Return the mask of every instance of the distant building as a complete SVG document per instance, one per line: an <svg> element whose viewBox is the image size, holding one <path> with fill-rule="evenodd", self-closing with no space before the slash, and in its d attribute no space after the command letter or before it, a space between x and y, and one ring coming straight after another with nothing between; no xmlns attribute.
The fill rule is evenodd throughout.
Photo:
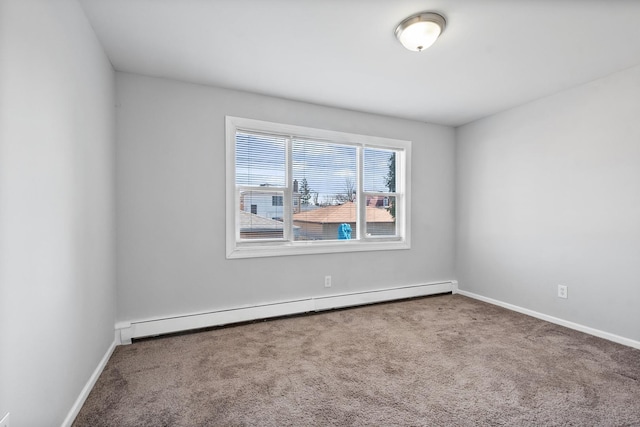
<svg viewBox="0 0 640 427"><path fill-rule="evenodd" d="M388 207L389 205L389 197L385 196L370 196L372 197L367 197L367 206L380 207Z"/></svg>
<svg viewBox="0 0 640 427"><path fill-rule="evenodd" d="M283 220L284 204L284 198L283 191L248 191L240 194L240 210L254 214L266 218L278 220ZM300 212L301 196L296 190L292 195L293 213ZM297 182L293 189L297 190Z"/></svg>
<svg viewBox="0 0 640 427"><path fill-rule="evenodd" d="M300 226L299 235L300 240L328 240L337 239L339 225L347 222L352 228L354 238L356 227L356 213L357 211L355 202L347 202L341 205L335 205L318 208L310 211L299 212L293 215L294 226ZM386 208L382 207L366 206L366 232L371 235L378 236L388 236L396 234L396 227L395 220Z"/></svg>

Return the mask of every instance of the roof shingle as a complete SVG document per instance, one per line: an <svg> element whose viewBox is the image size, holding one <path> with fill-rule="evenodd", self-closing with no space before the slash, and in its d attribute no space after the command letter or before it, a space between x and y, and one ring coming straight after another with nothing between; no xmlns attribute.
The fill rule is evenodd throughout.
<svg viewBox="0 0 640 427"><path fill-rule="evenodd" d="M322 224L335 223L356 223L356 206L354 202L347 202L341 205L336 205L328 206L309 211L301 212L293 215L293 220L297 222L322 223ZM379 223L383 222L390 223L395 222L393 217L386 208L379 208L368 206L366 208L366 218L367 222L372 222Z"/></svg>

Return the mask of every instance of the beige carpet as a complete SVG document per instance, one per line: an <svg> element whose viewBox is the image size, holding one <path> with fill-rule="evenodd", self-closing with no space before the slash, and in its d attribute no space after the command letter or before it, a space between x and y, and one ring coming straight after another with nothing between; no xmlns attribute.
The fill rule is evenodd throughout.
<svg viewBox="0 0 640 427"><path fill-rule="evenodd" d="M331 425L380 426L402 425L411 426L640 426L640 351L457 295L445 295L242 325L139 342L116 349L73 426L327 426Z"/></svg>

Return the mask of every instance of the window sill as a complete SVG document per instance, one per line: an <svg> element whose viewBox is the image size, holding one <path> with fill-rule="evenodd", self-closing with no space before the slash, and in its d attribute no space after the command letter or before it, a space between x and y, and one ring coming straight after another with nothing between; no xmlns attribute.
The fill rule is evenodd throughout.
<svg viewBox="0 0 640 427"><path fill-rule="evenodd" d="M227 259L233 259L286 256L356 252L369 251L406 250L411 248L409 242L403 240L367 241L361 241L353 240L351 241L338 241L305 243L301 242L267 243L263 245L256 244L246 245L239 245L227 252Z"/></svg>

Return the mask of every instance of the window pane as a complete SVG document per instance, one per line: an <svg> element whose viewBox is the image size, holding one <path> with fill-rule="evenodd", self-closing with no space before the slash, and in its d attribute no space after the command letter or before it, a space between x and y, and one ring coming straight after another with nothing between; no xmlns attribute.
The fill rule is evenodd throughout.
<svg viewBox="0 0 640 427"><path fill-rule="evenodd" d="M343 240L356 237L355 223L356 217L356 148L352 146L297 139L292 144L294 204L297 198L300 202L300 206L294 209L294 225L300 227L295 234L297 240Z"/></svg>
<svg viewBox="0 0 640 427"><path fill-rule="evenodd" d="M272 205L273 197L283 199L283 192L277 192L275 191L267 192L246 191L240 193L240 239L272 239L283 238L283 205L275 206Z"/></svg>
<svg viewBox="0 0 640 427"><path fill-rule="evenodd" d="M293 166L293 179L298 182L298 191L301 195L302 206L307 205L322 206L335 205L350 201L356 201L356 147L295 139L292 148Z"/></svg>
<svg viewBox="0 0 640 427"><path fill-rule="evenodd" d="M366 196L366 221L365 232L367 236L396 236L396 223L395 219L396 211L396 196Z"/></svg>
<svg viewBox="0 0 640 427"><path fill-rule="evenodd" d="M284 137L269 136L240 132L236 132L236 185L268 186L285 187L285 145L286 141Z"/></svg>
<svg viewBox="0 0 640 427"><path fill-rule="evenodd" d="M395 160L396 154L394 150L388 150L365 148L364 151L363 167L364 179L363 186L365 191L374 192L396 192L395 186L396 166Z"/></svg>

